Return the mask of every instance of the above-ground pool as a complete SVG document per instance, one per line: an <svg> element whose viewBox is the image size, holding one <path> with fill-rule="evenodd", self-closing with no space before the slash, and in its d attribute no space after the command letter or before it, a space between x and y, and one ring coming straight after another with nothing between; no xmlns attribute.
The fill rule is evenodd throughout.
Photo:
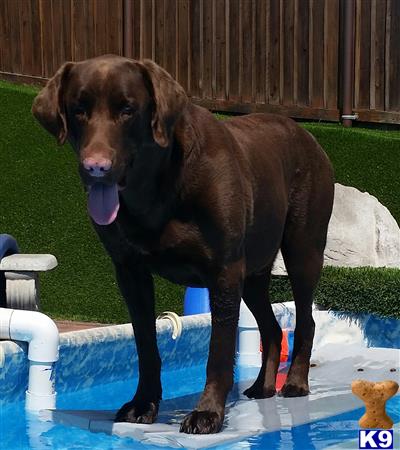
<svg viewBox="0 0 400 450"><path fill-rule="evenodd" d="M317 329L310 373L311 396L286 400L278 396L262 400L249 400L242 395L243 390L253 381L259 370L255 367L236 367L234 388L228 399L224 429L219 435L189 436L178 432L180 421L195 405L204 385L210 325L209 315L202 315L183 318L183 335L176 341L171 338L171 324L166 319L158 322L158 340L163 362L163 398L157 423L152 425L112 424L114 411L131 398L137 383L135 376L137 361L130 325L125 325L68 333L61 335L60 360L57 364L56 386L58 393L56 412L43 412L39 415L24 412L24 395L27 379L26 349L23 344L0 342L0 349L3 353L3 364L0 368L0 449L149 449L172 448L267 449L343 449L358 448L358 420L364 412L361 401L351 394L350 384L353 379L361 378L376 381L387 379L399 380L399 351L400 321L365 315L357 317L322 311L314 311ZM399 448L400 395L388 401L387 410L395 423L395 448ZM288 328L294 327L294 317L292 308L275 307L281 326ZM287 367L282 363L277 384L283 383Z"/></svg>

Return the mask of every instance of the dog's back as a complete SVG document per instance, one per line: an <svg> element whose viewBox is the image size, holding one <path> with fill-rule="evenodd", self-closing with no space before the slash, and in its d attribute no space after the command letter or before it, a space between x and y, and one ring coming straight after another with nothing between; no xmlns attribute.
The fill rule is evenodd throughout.
<svg viewBox="0 0 400 450"><path fill-rule="evenodd" d="M300 226L306 219L311 198L318 196L318 190L324 199L317 208L320 214L329 218L333 200L333 173L331 165L324 151L312 136L289 118L272 114L249 114L224 121L224 125L234 137L247 163L249 170L249 182L252 187L253 213L246 234L247 269L249 273L271 263L281 244L286 224L290 222L296 223Z"/></svg>

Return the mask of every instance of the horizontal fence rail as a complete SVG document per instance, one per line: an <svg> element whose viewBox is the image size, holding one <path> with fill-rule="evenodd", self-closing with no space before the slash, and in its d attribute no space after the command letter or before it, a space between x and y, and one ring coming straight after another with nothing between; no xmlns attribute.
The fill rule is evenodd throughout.
<svg viewBox="0 0 400 450"><path fill-rule="evenodd" d="M341 112L342 98L341 76L343 44L342 40L343 0L60 0L0 0L0 78L41 83L53 75L65 60L77 61L107 53L113 53L137 59L152 58L177 79L195 102L215 110L235 112L276 112L299 118L339 121ZM355 0L354 67L354 111L362 121L400 123L400 0Z"/></svg>

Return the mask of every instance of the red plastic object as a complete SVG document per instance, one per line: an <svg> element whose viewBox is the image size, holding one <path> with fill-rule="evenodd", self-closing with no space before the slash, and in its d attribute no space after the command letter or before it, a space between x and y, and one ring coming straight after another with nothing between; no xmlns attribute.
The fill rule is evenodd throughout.
<svg viewBox="0 0 400 450"><path fill-rule="evenodd" d="M282 331L281 352L280 361L281 363L286 362L288 362L291 358L291 354L293 343L293 330L289 329L283 329ZM262 343L260 340L260 351L262 354L263 350Z"/></svg>
<svg viewBox="0 0 400 450"><path fill-rule="evenodd" d="M285 383L287 377L287 373L285 372L278 372L276 380L276 390L279 391L280 391L282 387Z"/></svg>

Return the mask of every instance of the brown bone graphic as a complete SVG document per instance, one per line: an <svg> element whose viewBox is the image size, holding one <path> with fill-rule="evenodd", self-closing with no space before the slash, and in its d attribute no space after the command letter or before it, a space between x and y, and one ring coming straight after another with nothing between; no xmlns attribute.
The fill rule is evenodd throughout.
<svg viewBox="0 0 400 450"><path fill-rule="evenodd" d="M351 385L353 393L365 403L366 411L359 421L360 428L375 429L390 429L393 425L393 421L386 413L385 406L388 399L395 395L399 388L399 384L394 381L388 380L376 383L363 380L354 380Z"/></svg>

